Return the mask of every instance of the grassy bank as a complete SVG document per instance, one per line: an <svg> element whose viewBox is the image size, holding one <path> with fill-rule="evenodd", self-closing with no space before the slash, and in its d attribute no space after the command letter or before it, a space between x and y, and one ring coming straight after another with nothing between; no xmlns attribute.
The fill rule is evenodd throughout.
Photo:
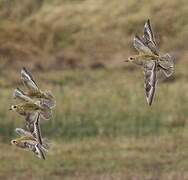
<svg viewBox="0 0 188 180"><path fill-rule="evenodd" d="M120 61L129 55L133 50L132 43L132 39L135 34L141 34L143 30L143 26L145 21L150 18L156 34L157 42L162 51L169 51L176 54L181 55L188 47L185 39L188 35L187 31L188 27L187 19L188 13L188 4L186 0L170 0L172 1L161 0L156 2L145 0L139 1L123 0L115 1L102 0L97 2L90 0L79 0L75 1L71 0L41 1L22 0L22 3L15 1L8 1L0 1L0 49L2 61L6 68L20 68L22 64L26 64L35 69L57 69L94 66L97 64L102 64L107 67L112 66L119 66Z"/></svg>

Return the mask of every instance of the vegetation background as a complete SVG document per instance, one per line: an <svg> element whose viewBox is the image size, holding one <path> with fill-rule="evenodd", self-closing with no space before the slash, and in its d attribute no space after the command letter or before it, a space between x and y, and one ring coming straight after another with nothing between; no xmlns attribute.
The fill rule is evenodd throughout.
<svg viewBox="0 0 188 180"><path fill-rule="evenodd" d="M38 180L42 179L57 180L61 179L70 180L160 180L188 180L188 127L187 123L188 111L188 73L187 69L188 63L188 0L97 0L0 0L0 96L1 100L0 113L0 179L9 180ZM52 147L45 161L35 158L33 154L10 145L10 140L15 137L14 128L23 127L24 121L19 115L8 111L10 105L14 102L12 98L13 89L21 85L20 78L20 70L22 66L28 67L34 75L41 89L48 89L53 91L57 101L53 119L48 122L42 123L42 134L51 141ZM156 98L152 107L148 107L144 96L143 81L143 75L140 69L132 65L122 62L131 54L138 53L133 49L132 40L135 34L142 34L144 22L150 18L161 52L170 52L176 59L176 70L174 76L158 83Z"/></svg>

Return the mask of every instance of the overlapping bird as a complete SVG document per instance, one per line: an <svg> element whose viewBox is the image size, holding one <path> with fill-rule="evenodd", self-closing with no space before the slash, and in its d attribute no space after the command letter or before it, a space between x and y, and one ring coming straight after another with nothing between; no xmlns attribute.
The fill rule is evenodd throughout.
<svg viewBox="0 0 188 180"><path fill-rule="evenodd" d="M43 138L42 137L40 122L42 120L48 120L52 118L52 110L55 106L56 103L54 97L50 91L41 91L35 81L31 73L24 67L21 71L21 79L24 85L27 90L25 91L21 90L20 88L16 88L13 93L13 97L17 100L21 102L12 106L9 108L25 118L25 129L20 128L16 128L15 131L20 137L17 138L11 141L12 144L18 147L26 150L31 151L38 157L42 159L46 159L46 154L44 153L47 153L49 149L49 144L47 139Z"/></svg>
<svg viewBox="0 0 188 180"><path fill-rule="evenodd" d="M157 81L158 72L162 72L166 77L170 77L173 74L174 70L174 62L173 57L168 54L168 53L164 54L160 54L158 50L153 32L150 24L150 20L147 20L147 21L144 26L144 34L142 38L137 35L134 37L133 44L136 49L139 53L138 55L130 56L126 62L131 62L142 67L143 67L144 71L145 79L145 93L147 102L151 107L154 98Z"/></svg>

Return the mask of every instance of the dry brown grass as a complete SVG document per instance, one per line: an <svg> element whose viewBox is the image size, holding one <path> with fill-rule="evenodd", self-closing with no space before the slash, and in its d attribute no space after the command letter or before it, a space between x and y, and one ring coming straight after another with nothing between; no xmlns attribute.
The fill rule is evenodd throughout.
<svg viewBox="0 0 188 180"><path fill-rule="evenodd" d="M57 69L69 67L86 67L101 62L107 66L116 66L133 51L132 40L134 34L141 34L143 30L143 25L146 19L150 18L153 26L156 33L157 41L160 45L161 51L169 51L180 55L188 46L186 39L188 35L188 25L187 21L188 11L188 4L186 0L161 0L156 2L147 0L137 1L112 0L110 2L106 0L96 1L91 0L75 1L57 1L52 2L48 1L32 1L28 0L21 3L16 1L5 3L0 3L0 7L1 11L0 16L1 20L0 31L0 40L1 44L0 49L4 56L8 59L14 59L13 67L17 68L24 64L34 67L39 67L45 69ZM21 63L18 61L24 61ZM18 63L17 67L15 64Z"/></svg>
<svg viewBox="0 0 188 180"><path fill-rule="evenodd" d="M149 137L134 139L136 138L118 138L114 139L104 138L86 139L78 142L65 142L59 141L53 144L53 148L49 154L48 159L44 162L34 158L32 154L9 146L10 145L1 144L1 148L0 150L1 154L0 177L6 180L11 179L15 180L20 179L36 180L43 179L54 179L58 180L61 179L72 180L76 179L83 180L93 180L97 179L104 180L132 180L139 179L146 180L150 179L171 180L186 180L188 176L187 171L187 145L186 141L187 137L186 132L179 132L179 134L167 136ZM9 148L9 152L5 150Z"/></svg>

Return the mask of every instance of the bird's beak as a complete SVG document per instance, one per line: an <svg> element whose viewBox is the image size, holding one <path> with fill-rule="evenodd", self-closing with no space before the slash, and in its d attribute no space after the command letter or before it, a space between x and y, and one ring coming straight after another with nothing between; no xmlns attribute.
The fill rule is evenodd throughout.
<svg viewBox="0 0 188 180"><path fill-rule="evenodd" d="M12 110L11 106L9 109L10 110Z"/></svg>
<svg viewBox="0 0 188 180"><path fill-rule="evenodd" d="M124 60L124 62L129 62L128 58L127 60Z"/></svg>

